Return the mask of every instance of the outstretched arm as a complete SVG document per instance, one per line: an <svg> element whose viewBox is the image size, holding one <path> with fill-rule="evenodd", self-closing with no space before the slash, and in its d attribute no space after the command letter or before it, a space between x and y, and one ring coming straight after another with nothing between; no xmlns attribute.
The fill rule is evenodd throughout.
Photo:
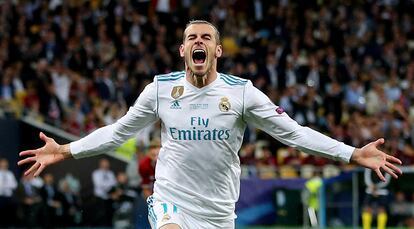
<svg viewBox="0 0 414 229"><path fill-rule="evenodd" d="M244 97L245 109L243 115L244 121L252 123L269 134L276 139L285 144L296 148L304 152L315 155L326 157L334 160L338 160L349 163L350 162L374 170L380 179L384 181L385 179L382 173L385 172L396 178L401 174L401 170L394 164L401 164L400 160L381 151L377 147L385 142L383 138L370 143L361 148L356 148L345 144L329 137L310 128L302 126L288 116L282 109L273 104L267 96L257 89L249 82L246 86Z"/></svg>
<svg viewBox="0 0 414 229"><path fill-rule="evenodd" d="M44 146L40 148L32 150L27 150L20 153L19 155L24 157L29 156L19 161L18 160L18 165L30 164L34 163L24 174L24 176L28 176L30 177L37 176L49 165L54 164L69 158L72 158L72 154L70 153L70 149L69 144L60 145L52 138L47 137L44 133L40 132L39 136L42 141L46 142Z"/></svg>
<svg viewBox="0 0 414 229"><path fill-rule="evenodd" d="M49 165L54 164L69 158L77 158L89 157L107 152L113 152L114 149L130 138L141 129L153 123L157 120L156 111L156 92L154 83L150 83L140 95L133 107L131 107L127 113L114 124L102 127L96 130L90 134L80 139L69 144L61 145L56 143L54 139L48 137L40 132L40 137L46 144L42 147L37 149L20 152L20 156L29 156L18 162L18 165L29 164L34 164L23 174L26 176L37 176Z"/></svg>
<svg viewBox="0 0 414 229"><path fill-rule="evenodd" d="M364 167L369 168L376 172L377 175L381 180L385 182L386 180L382 172L388 173L395 178L402 174L402 171L396 166L392 163L401 164L403 163L400 160L381 151L377 147L384 143L384 139L382 138L363 146L365 147L355 149L351 157L351 162Z"/></svg>

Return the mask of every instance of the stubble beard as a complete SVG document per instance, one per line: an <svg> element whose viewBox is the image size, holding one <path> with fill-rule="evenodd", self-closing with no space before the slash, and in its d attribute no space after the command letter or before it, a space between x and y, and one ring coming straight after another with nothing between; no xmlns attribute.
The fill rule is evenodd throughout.
<svg viewBox="0 0 414 229"><path fill-rule="evenodd" d="M196 73L198 72L193 71L191 67L189 67L190 72L191 76L195 82L200 82L202 80L204 83L206 80L208 75L211 70L212 63L208 62L210 63L207 63L207 70L204 72ZM191 59L190 61L192 61ZM192 66L191 64L190 66Z"/></svg>
<svg viewBox="0 0 414 229"><path fill-rule="evenodd" d="M196 86L202 86L206 84L208 74L210 70L211 69L206 69L208 70L202 73L197 73L191 70L191 68L190 67L191 76Z"/></svg>
<svg viewBox="0 0 414 229"><path fill-rule="evenodd" d="M194 82L196 86L201 87L199 86L204 86L206 84L207 74L206 74L202 76L196 75L193 73L192 76Z"/></svg>
<svg viewBox="0 0 414 229"><path fill-rule="evenodd" d="M209 68L206 72L202 73L196 73L194 72L190 69L192 77L195 78L206 78L208 74L210 72Z"/></svg>

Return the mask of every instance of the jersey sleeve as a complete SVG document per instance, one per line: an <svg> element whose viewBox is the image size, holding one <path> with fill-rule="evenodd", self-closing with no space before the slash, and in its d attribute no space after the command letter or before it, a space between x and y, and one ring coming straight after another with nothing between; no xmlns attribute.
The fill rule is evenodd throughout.
<svg viewBox="0 0 414 229"><path fill-rule="evenodd" d="M250 81L245 85L244 102L244 120L255 125L279 141L285 144L296 148L306 153L321 156L340 161L349 162L355 148L338 141L320 133L310 128L302 126L292 119L279 107L272 103L270 99L263 93L252 85Z"/></svg>
<svg viewBox="0 0 414 229"><path fill-rule="evenodd" d="M86 136L78 140L71 143L70 146L71 153L74 158L83 158L107 152L113 152L115 148L122 144L125 141L132 137L140 130L153 123L157 120L157 99L156 80L155 82L148 84L138 98L134 105L130 107L127 113L115 123L98 129Z"/></svg>

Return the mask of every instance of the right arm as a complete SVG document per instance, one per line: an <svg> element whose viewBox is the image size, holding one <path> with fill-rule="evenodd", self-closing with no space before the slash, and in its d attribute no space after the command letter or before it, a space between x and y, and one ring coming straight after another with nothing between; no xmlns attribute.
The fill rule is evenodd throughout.
<svg viewBox="0 0 414 229"><path fill-rule="evenodd" d="M134 105L129 110L126 115L119 119L116 123L100 128L81 139L65 145L60 145L52 139L40 132L40 137L46 144L42 147L37 149L20 152L20 156L29 156L19 161L18 165L34 163L24 174L26 176L38 176L48 165L57 163L70 158L82 158L97 155L106 152L110 152L143 128L157 120L156 103L156 87L155 83L150 83L140 95Z"/></svg>

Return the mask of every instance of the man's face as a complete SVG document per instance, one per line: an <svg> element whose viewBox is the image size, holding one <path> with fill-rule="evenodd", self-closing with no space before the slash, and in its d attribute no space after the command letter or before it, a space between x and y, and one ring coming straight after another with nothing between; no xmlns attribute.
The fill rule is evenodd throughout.
<svg viewBox="0 0 414 229"><path fill-rule="evenodd" d="M54 178L52 174L48 173L46 174L45 174L43 178L44 182L44 183L50 185L48 184L53 184L54 180Z"/></svg>
<svg viewBox="0 0 414 229"><path fill-rule="evenodd" d="M109 161L105 159L101 159L103 160L100 160L99 164L99 168L104 170L108 170L110 167Z"/></svg>
<svg viewBox="0 0 414 229"><path fill-rule="evenodd" d="M8 161L4 159L1 159L0 162L0 170L6 171L7 169L8 171L9 164L8 166Z"/></svg>
<svg viewBox="0 0 414 229"><path fill-rule="evenodd" d="M160 149L160 147L150 147L147 156L148 154L148 156L152 161L156 161L157 160Z"/></svg>
<svg viewBox="0 0 414 229"><path fill-rule="evenodd" d="M211 26L207 24L192 24L185 30L184 35L184 39L183 43L180 47L180 56L185 58L184 59L187 67L194 75L199 76L203 76L207 74L210 70L215 70L216 64L217 58L221 56L222 52L222 48L221 45L218 45L216 39L216 33L215 29Z"/></svg>

